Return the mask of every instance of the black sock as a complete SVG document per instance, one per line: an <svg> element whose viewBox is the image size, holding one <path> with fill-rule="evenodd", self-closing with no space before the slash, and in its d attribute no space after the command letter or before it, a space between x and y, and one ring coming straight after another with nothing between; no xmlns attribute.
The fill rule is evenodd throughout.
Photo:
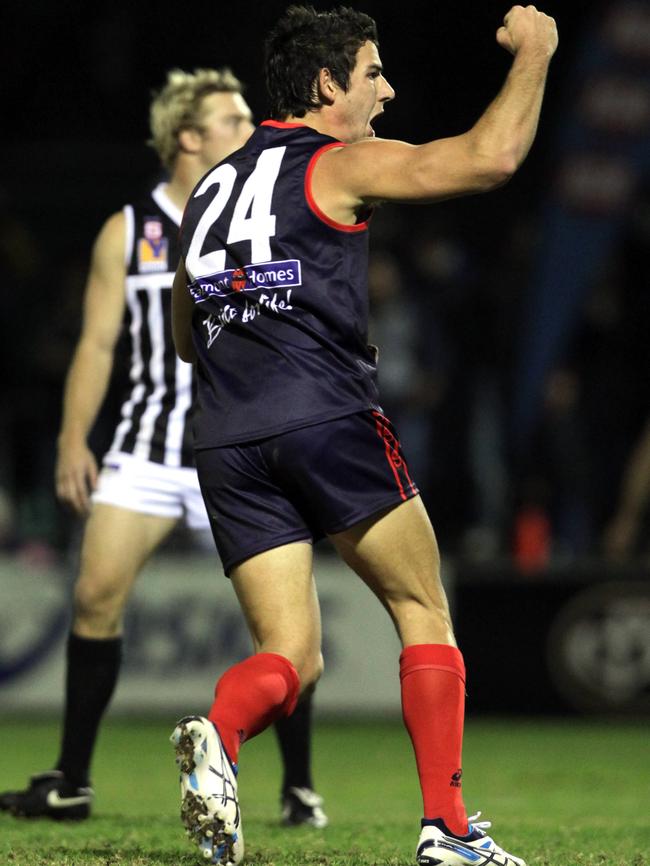
<svg viewBox="0 0 650 866"><path fill-rule="evenodd" d="M311 718L312 696L308 695L304 700L300 701L292 715L275 723L275 728L284 764L284 773L282 791L284 792L290 787L300 787L313 788L311 773Z"/></svg>
<svg viewBox="0 0 650 866"><path fill-rule="evenodd" d="M122 638L98 639L82 638L70 632L67 648L67 666L64 720L60 756L56 766L73 785L84 786L88 784L90 764L100 722L111 698L117 680L121 662Z"/></svg>

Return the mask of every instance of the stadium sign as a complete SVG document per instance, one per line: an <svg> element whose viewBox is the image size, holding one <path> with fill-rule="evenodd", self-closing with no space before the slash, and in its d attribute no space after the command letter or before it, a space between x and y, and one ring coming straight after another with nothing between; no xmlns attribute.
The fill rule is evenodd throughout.
<svg viewBox="0 0 650 866"><path fill-rule="evenodd" d="M2 588L2 605L0 609L0 709L2 705L3 688L10 683L15 683L33 674L64 639L68 629L69 615L66 597L65 579L56 572L31 569L17 561L10 560L0 563L0 584Z"/></svg>
<svg viewBox="0 0 650 866"><path fill-rule="evenodd" d="M572 597L560 610L551 626L548 637L547 653L550 676L569 705L582 711L611 712L647 715L650 711L650 587L649 583L619 582L592 586Z"/></svg>

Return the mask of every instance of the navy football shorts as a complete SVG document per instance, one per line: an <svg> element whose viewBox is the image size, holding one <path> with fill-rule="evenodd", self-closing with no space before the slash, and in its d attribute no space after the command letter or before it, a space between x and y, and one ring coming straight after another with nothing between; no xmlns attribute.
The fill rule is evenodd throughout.
<svg viewBox="0 0 650 866"><path fill-rule="evenodd" d="M397 435L389 420L378 411L367 411L255 441L197 451L196 458L199 479L214 538L226 575L237 564L261 552L295 541L315 541L325 536L343 531L373 514L417 495L418 490L410 475Z"/></svg>

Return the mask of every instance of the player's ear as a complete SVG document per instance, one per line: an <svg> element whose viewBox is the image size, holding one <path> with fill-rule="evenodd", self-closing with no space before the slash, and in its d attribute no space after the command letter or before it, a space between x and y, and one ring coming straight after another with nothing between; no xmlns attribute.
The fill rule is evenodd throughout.
<svg viewBox="0 0 650 866"><path fill-rule="evenodd" d="M179 149L183 152L193 154L197 153L200 151L202 143L202 137L200 132L193 128L187 128L180 131L178 135Z"/></svg>
<svg viewBox="0 0 650 866"><path fill-rule="evenodd" d="M339 88L332 75L331 71L327 68L321 68L317 81L317 85L319 100L322 104L329 105L333 103L337 92Z"/></svg>

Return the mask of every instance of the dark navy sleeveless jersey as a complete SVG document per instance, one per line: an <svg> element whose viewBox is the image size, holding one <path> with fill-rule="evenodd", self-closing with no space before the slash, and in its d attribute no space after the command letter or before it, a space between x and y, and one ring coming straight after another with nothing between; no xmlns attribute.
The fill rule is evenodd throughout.
<svg viewBox="0 0 650 866"><path fill-rule="evenodd" d="M304 125L268 121L258 127L245 146L209 172L195 188L184 213L181 241L194 307L192 326L197 355L198 404L195 410L195 448L202 449L265 437L377 406L375 353L367 344L368 295L367 286L367 224L341 226L320 213L310 194L310 172L323 148L343 146L339 142Z"/></svg>
<svg viewBox="0 0 650 866"><path fill-rule="evenodd" d="M159 184L150 194L124 208L126 231L126 269L124 330L128 335L129 352L129 383L121 405L121 417L108 453L121 452L171 467L189 467L195 464L191 425L191 410L193 395L193 366L182 362L175 353L171 330L171 287L180 256L179 229L182 212L166 195L164 184Z"/></svg>

